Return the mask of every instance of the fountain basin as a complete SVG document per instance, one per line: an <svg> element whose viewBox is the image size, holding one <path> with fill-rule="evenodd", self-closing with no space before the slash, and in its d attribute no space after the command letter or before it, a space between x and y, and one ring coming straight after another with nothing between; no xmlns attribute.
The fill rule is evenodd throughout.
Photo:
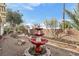
<svg viewBox="0 0 79 59"><path fill-rule="evenodd" d="M34 33L34 35L39 36L43 36L44 34L43 33L39 34L37 33L38 32Z"/></svg>
<svg viewBox="0 0 79 59"><path fill-rule="evenodd" d="M41 39L41 42L37 42L35 38L32 38L31 41L33 44L38 45L43 45L49 41L44 38Z"/></svg>
<svg viewBox="0 0 79 59"><path fill-rule="evenodd" d="M46 48L43 48L43 49L40 54L37 55L35 52L34 47L28 47L24 52L24 56L51 56L51 54L50 49Z"/></svg>
<svg viewBox="0 0 79 59"><path fill-rule="evenodd" d="M36 45L35 50L36 54L37 54L41 53L42 49L40 46L43 45L49 41L43 38L41 38L41 41L37 41L35 40L37 39L33 38L32 37L31 42Z"/></svg>

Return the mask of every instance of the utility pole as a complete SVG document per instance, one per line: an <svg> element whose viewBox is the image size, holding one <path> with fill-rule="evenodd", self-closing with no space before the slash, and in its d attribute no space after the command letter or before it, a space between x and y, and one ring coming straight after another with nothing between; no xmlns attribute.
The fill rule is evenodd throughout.
<svg viewBox="0 0 79 59"><path fill-rule="evenodd" d="M63 3L63 14L62 19L65 20L65 3Z"/></svg>
<svg viewBox="0 0 79 59"><path fill-rule="evenodd" d="M63 3L63 12L62 17L64 25L64 30L65 28L65 3Z"/></svg>

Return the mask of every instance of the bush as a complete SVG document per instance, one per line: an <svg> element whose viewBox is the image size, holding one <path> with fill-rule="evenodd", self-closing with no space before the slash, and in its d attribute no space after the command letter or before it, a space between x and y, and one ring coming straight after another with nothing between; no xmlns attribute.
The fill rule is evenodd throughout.
<svg viewBox="0 0 79 59"><path fill-rule="evenodd" d="M19 33L21 33L28 34L28 30L22 25L20 27L19 25L16 29L16 32Z"/></svg>
<svg viewBox="0 0 79 59"><path fill-rule="evenodd" d="M13 32L12 28L8 27L5 27L4 30L4 34L9 34Z"/></svg>

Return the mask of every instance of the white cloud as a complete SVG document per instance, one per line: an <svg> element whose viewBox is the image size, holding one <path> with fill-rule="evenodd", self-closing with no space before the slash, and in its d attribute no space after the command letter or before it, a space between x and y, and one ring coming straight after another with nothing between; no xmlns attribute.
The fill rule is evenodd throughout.
<svg viewBox="0 0 79 59"><path fill-rule="evenodd" d="M23 9L30 10L34 10L36 6L37 7L40 6L40 3L11 3L7 4L7 7L20 9L25 10Z"/></svg>
<svg viewBox="0 0 79 59"><path fill-rule="evenodd" d="M34 7L36 7L40 5L40 3L30 3L27 5Z"/></svg>
<svg viewBox="0 0 79 59"><path fill-rule="evenodd" d="M23 8L29 10L33 10L33 8L29 6L22 6Z"/></svg>
<svg viewBox="0 0 79 59"><path fill-rule="evenodd" d="M22 7L29 10L34 10L34 8L40 6L40 3L30 3L26 4L23 4Z"/></svg>
<svg viewBox="0 0 79 59"><path fill-rule="evenodd" d="M13 7L13 8L16 7L14 8L18 7L18 5L14 3L7 3L7 6L8 8Z"/></svg>

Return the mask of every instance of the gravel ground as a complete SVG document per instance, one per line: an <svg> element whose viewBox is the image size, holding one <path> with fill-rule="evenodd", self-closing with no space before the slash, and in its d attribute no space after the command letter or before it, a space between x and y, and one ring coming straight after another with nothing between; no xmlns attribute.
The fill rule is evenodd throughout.
<svg viewBox="0 0 79 59"><path fill-rule="evenodd" d="M19 38L20 39L25 39L26 40L26 44L25 44L21 46L17 45L17 43L18 39L15 39L9 36L6 36L5 39L6 40L0 41L0 46L2 49L0 51L0 56L23 56L24 50L29 47L32 46L32 45L27 38L23 37ZM74 56L72 55L78 56L79 54L71 52L66 50L60 49L56 47L48 45L45 46L50 49L51 53L51 56Z"/></svg>

